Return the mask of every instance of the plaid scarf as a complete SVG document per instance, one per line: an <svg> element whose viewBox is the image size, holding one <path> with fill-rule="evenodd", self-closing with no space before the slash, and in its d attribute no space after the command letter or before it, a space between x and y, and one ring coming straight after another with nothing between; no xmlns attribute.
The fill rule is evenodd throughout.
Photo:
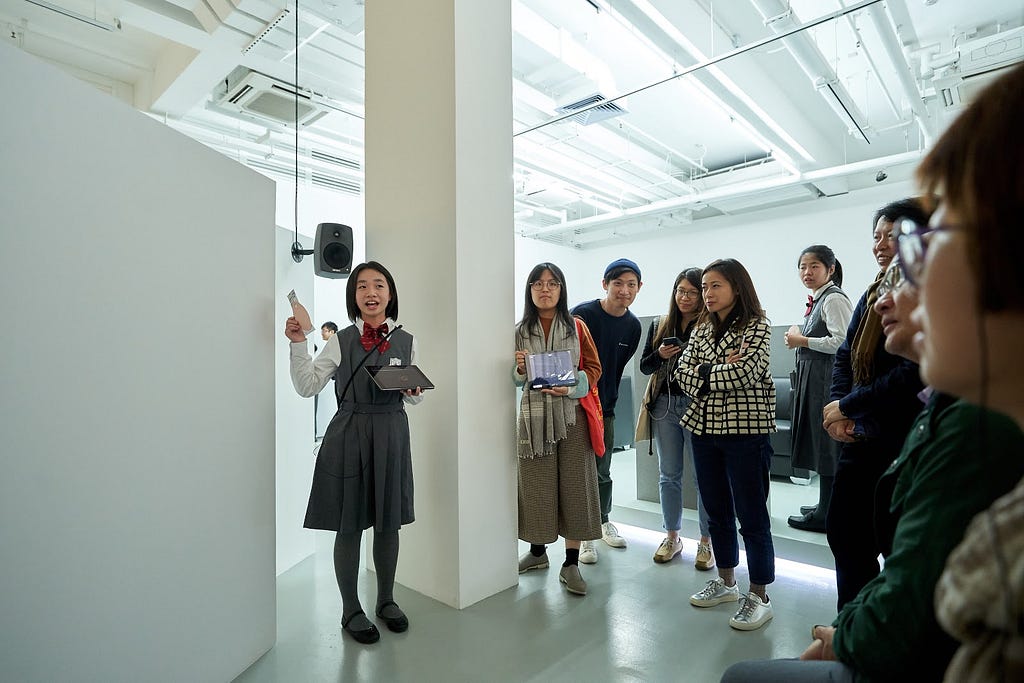
<svg viewBox="0 0 1024 683"><path fill-rule="evenodd" d="M517 428L518 458L525 459L548 456L554 453L557 443L567 436L567 426L575 424L577 399L550 395L524 387L523 389ZM530 331L517 326L515 336L516 349L522 349L532 354L556 350L569 350L575 367L580 363L580 339L556 316L552 321L549 333L545 340L543 329L539 323Z"/></svg>

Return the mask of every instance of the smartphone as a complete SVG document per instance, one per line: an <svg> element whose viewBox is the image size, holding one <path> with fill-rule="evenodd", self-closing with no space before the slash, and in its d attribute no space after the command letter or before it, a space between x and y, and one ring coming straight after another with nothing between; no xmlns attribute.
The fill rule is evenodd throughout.
<svg viewBox="0 0 1024 683"><path fill-rule="evenodd" d="M670 346L674 346L681 347L682 345L681 341L678 337L673 336L669 337L662 338L662 345Z"/></svg>
<svg viewBox="0 0 1024 683"><path fill-rule="evenodd" d="M741 338L737 351L741 355L745 355L745 349L744 347L746 334L744 333Z"/></svg>

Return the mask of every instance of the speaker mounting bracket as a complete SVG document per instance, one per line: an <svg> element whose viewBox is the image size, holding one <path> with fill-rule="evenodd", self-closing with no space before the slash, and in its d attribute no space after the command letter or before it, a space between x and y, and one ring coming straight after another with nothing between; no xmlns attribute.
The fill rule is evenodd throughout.
<svg viewBox="0 0 1024 683"><path fill-rule="evenodd" d="M301 263L305 255L314 255L314 249L303 249L301 243L296 241L292 244L291 251L293 260L297 263Z"/></svg>

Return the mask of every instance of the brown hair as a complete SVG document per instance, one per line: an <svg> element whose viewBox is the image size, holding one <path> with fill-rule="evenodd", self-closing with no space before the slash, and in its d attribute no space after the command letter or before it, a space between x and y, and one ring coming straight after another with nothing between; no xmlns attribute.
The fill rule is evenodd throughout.
<svg viewBox="0 0 1024 683"><path fill-rule="evenodd" d="M735 310L738 310L738 315L732 329L740 330L746 327L751 320L766 317L758 298L751 277L743 265L735 259L728 258L715 260L704 268L702 276L712 271L719 272L728 281L736 296ZM709 313L706 308L702 314L702 319L710 321L717 334L724 320L719 319L718 313Z"/></svg>
<svg viewBox="0 0 1024 683"><path fill-rule="evenodd" d="M1020 227L1024 216L1024 135L1021 123L1024 119L1024 63L988 85L965 112L961 114L940 138L918 167L916 175L927 201L933 206L940 200L950 209L967 237L968 262L978 281L979 303L982 310L1024 309L1024 270L1020 266L1020 259L1024 252L1024 230Z"/></svg>

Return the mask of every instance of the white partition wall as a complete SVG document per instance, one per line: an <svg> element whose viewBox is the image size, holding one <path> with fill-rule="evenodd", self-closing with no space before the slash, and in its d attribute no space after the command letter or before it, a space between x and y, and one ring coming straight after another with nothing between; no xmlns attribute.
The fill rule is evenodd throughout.
<svg viewBox="0 0 1024 683"><path fill-rule="evenodd" d="M0 128L4 133L0 168L0 310L3 363L0 367L0 547L0 681L221 681L230 680L273 645L275 635L274 404L274 190L272 182L12 47L0 43Z"/></svg>

